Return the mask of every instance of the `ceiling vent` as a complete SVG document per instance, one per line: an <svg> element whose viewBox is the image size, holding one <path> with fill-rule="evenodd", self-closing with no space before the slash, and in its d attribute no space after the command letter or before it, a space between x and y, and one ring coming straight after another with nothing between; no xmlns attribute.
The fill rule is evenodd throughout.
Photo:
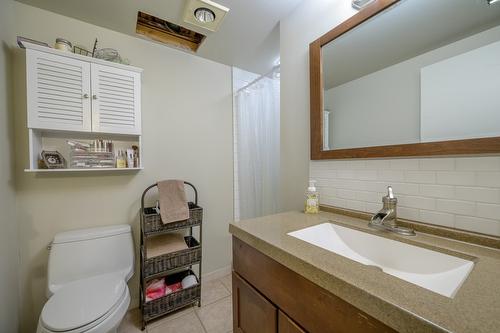
<svg viewBox="0 0 500 333"><path fill-rule="evenodd" d="M201 44L205 37L204 35L167 21L142 12L138 12L136 31L137 33L155 41L171 46L185 50L196 52Z"/></svg>
<svg viewBox="0 0 500 333"><path fill-rule="evenodd" d="M189 0L186 6L184 14L184 21L188 23L208 30L214 32L218 30L223 19L229 10L230 9L209 0Z"/></svg>

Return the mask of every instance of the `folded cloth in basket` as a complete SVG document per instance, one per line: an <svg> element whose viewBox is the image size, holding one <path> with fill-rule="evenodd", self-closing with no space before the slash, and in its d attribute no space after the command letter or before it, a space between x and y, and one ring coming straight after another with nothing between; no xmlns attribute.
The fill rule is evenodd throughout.
<svg viewBox="0 0 500 333"><path fill-rule="evenodd" d="M146 249L147 259L161 255L178 251L183 250L188 248L183 235L175 233L166 234L153 237L148 240Z"/></svg>
<svg viewBox="0 0 500 333"><path fill-rule="evenodd" d="M184 186L184 182L181 180L166 180L157 182L159 195L160 211L162 222L165 224L177 221L187 220L189 217L189 211Z"/></svg>

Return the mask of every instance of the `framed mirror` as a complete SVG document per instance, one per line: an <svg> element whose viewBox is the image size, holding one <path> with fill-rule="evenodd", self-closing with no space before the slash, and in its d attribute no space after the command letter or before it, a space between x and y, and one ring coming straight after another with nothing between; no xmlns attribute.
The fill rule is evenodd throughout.
<svg viewBox="0 0 500 333"><path fill-rule="evenodd" d="M349 19L310 44L310 73L311 159L366 158L500 153L500 3L492 4L487 0L375 0Z"/></svg>

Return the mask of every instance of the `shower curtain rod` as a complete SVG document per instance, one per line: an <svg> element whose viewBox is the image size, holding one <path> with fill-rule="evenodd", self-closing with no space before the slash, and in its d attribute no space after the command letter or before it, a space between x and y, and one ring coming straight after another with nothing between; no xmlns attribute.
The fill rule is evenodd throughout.
<svg viewBox="0 0 500 333"><path fill-rule="evenodd" d="M278 69L279 69L280 65L276 65L268 72L267 73L260 76L246 85L236 91L236 94L245 89L256 83L265 77L266 77L273 73Z"/></svg>

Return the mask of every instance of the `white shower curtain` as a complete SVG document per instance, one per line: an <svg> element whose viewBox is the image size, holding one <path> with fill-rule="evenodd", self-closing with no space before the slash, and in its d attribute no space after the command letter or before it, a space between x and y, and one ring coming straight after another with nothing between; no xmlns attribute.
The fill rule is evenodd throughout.
<svg viewBox="0 0 500 333"><path fill-rule="evenodd" d="M273 73L272 78L264 77L244 89L237 92L235 97L237 160L238 187L240 218L245 219L271 214L277 212L278 206L279 166L280 157L279 153L280 129L279 123L280 101L280 83Z"/></svg>

